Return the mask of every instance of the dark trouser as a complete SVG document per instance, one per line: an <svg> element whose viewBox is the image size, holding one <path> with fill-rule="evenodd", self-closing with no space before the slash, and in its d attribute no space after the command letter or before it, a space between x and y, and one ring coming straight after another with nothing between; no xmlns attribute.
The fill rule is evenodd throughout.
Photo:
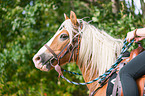
<svg viewBox="0 0 145 96"><path fill-rule="evenodd" d="M141 53L133 59L121 69L119 73L122 86L123 90L123 92L124 96L139 96L139 94L136 82L135 80L142 76L143 75L145 75L145 51Z"/></svg>

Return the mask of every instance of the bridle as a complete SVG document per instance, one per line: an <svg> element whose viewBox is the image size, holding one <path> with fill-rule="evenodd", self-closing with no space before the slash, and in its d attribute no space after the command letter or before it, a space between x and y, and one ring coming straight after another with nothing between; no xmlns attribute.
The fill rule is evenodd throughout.
<svg viewBox="0 0 145 96"><path fill-rule="evenodd" d="M58 55L47 45L46 44L44 45L49 51L53 56L51 59L46 60L43 64L43 65L47 65L47 62L49 62L51 66L55 68L55 70L59 73L59 77L61 75L62 76L63 75L61 71L60 63L60 59L62 59L67 53L71 52L71 54L69 58L69 61L67 62L70 62L73 56L74 52L75 51L76 53L75 59L77 62L78 58L79 51L80 41L80 35L78 34L74 36L72 40L72 43L74 44L68 43L67 43L60 53ZM55 65L52 64L52 61L55 60L57 61L57 64ZM76 52L75 50L76 49Z"/></svg>
<svg viewBox="0 0 145 96"><path fill-rule="evenodd" d="M67 43L66 45L58 55L47 45L46 44L44 45L49 51L53 55L52 58L50 58L43 63L43 65L48 65L47 61L48 62L49 62L51 66L55 68L55 70L60 74L58 75L62 77L63 75L61 71L62 70L66 71L67 72L68 72L70 71L65 70L60 67L60 59L64 57L67 53L71 52L71 54L69 58L69 61L67 62L70 62L73 56L74 55L75 55L74 57L76 58L74 58L77 63L78 61L78 57L80 45L80 39L81 35L80 34L80 30L82 29L83 25L82 20L79 21L79 26L75 26L73 25L74 30L72 30L76 33L72 39L71 43ZM52 61L55 60L57 61L57 64L55 65L52 64ZM74 74L78 74L79 73L69 72ZM62 29L62 27L65 27L63 26L59 28ZM74 50L75 52L77 54L74 54Z"/></svg>

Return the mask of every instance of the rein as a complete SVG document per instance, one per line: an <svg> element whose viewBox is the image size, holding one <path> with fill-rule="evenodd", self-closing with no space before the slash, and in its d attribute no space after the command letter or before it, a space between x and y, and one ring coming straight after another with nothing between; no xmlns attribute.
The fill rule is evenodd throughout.
<svg viewBox="0 0 145 96"><path fill-rule="evenodd" d="M130 47L134 41L134 38L128 45L126 39L127 38L125 38L121 52L115 63L113 64L109 70L108 70L103 74L91 81L83 83L79 83L72 81L68 80L67 78L62 75L64 74L60 74L61 73L56 70L62 78L66 80L68 82L72 84L79 85L83 85L90 84L94 82L99 80L99 83L102 84L103 84L104 81L106 81L106 76L108 80L110 73L112 73L112 72L122 60L123 59L121 59L123 55ZM64 47L62 51L57 55L55 53L49 46L45 45L46 48L53 54L54 58L53 57L50 61L51 66L53 67L57 66L55 65L55 66L51 64L51 61L54 59L58 61L58 64L57 65L59 65L59 60L64 56L70 51L72 51L71 55L69 59L69 63L71 59L75 49L77 48L77 55L78 55L80 39L79 41L79 34L78 36L77 43L74 44L76 44L75 46L69 45L68 47L68 44ZM61 68L62 71L70 73L76 75L82 75L82 74L69 71L66 70ZM63 53L63 51L66 49L67 47L67 49L64 53L64 54L61 53ZM78 59L78 56L76 56L76 59ZM61 54L63 55L61 56L61 55ZM72 47L74 48L71 48Z"/></svg>
<svg viewBox="0 0 145 96"><path fill-rule="evenodd" d="M122 60L121 57L122 59L123 54L127 51L134 41L134 38L127 46L127 42L125 38L124 42L121 52L115 63L113 64L109 70L108 70L103 74L99 76L99 77L94 79L94 80L87 82L83 83L79 83L72 81L69 80L63 76L60 76L68 82L76 85L83 85L90 84L94 82L99 80L99 83L102 84L105 80L108 75L110 75L110 74L117 66ZM109 77L108 76L108 78L109 78Z"/></svg>
<svg viewBox="0 0 145 96"><path fill-rule="evenodd" d="M72 81L69 80L62 75L61 77L67 81L68 82L72 84L79 85L83 85L90 84L96 81L98 81L98 82L100 85L98 88L91 92L90 96L94 96L98 90L104 86L107 82L106 82L110 77L116 70L117 66L123 59L121 59L123 55L130 47L134 41L134 38L128 45L126 39L127 38L125 38L123 46L120 54L116 61L111 67L110 69L105 72L105 73L101 75L97 78L94 79L94 80L87 82L83 83L79 83ZM79 74L74 74L77 75Z"/></svg>

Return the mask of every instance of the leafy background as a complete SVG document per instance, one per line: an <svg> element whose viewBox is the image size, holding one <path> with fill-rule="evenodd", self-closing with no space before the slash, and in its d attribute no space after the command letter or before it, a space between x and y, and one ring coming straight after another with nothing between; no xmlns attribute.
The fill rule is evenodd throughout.
<svg viewBox="0 0 145 96"><path fill-rule="evenodd" d="M18 95L25 96L88 96L88 90L86 86L80 86L74 85L67 83L64 79L57 80L58 73L53 70L49 72L43 72L35 68L33 63L32 58L37 51L53 36L60 25L64 20L63 14L65 13L69 16L71 9L76 13L78 18L89 17L84 20L88 21L92 20L91 24L95 25L97 28L105 30L109 34L114 37L124 39L126 35L126 33L137 28L141 28L145 25L145 21L142 14L134 14L134 6L128 8L124 0L119 2L120 8L117 13L112 13L112 4L111 0L0 0L0 14L1 12L0 20L1 24L0 25L0 95L3 96L20 96ZM79 72L79 68L73 63L62 66L66 69L73 71ZM74 76L69 74L64 75L71 80L80 81L78 82L83 82L83 78Z"/></svg>

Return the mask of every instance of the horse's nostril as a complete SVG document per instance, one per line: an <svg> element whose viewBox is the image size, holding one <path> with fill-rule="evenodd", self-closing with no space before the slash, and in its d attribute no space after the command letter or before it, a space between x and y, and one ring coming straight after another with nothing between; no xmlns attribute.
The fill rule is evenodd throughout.
<svg viewBox="0 0 145 96"><path fill-rule="evenodd" d="M42 59L38 56L38 58L37 56L35 60L37 60L37 61Z"/></svg>
<svg viewBox="0 0 145 96"><path fill-rule="evenodd" d="M34 61L35 60L37 62L41 62L41 58L42 57L39 56L35 57Z"/></svg>

